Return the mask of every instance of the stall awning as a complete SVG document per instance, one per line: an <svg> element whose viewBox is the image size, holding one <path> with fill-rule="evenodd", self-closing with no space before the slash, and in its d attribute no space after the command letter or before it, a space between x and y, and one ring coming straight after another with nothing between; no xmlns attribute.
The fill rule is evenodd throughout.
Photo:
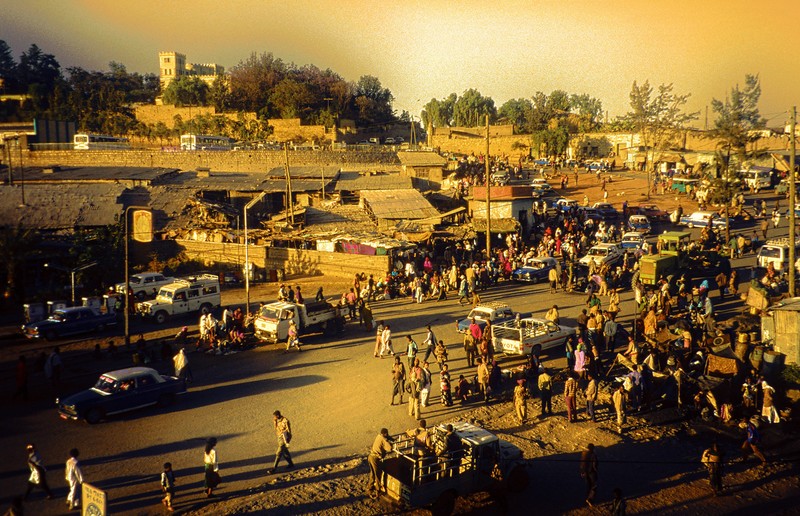
<svg viewBox="0 0 800 516"><path fill-rule="evenodd" d="M510 233L519 231L521 227L519 221L513 218L492 218L491 220L490 229L492 233ZM486 232L486 219L478 219L476 218L472 220L472 225L475 231L480 232Z"/></svg>

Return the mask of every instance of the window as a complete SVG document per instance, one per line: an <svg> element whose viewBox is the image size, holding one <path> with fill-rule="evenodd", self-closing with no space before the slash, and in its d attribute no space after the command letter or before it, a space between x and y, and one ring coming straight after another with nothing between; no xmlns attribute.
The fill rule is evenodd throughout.
<svg viewBox="0 0 800 516"><path fill-rule="evenodd" d="M189 290L188 292L188 296L190 299L193 298L197 298L199 294L199 291L197 290Z"/></svg>
<svg viewBox="0 0 800 516"><path fill-rule="evenodd" d="M148 375L146 376L142 376L138 378L138 386L141 388L150 386L156 383L152 376Z"/></svg>

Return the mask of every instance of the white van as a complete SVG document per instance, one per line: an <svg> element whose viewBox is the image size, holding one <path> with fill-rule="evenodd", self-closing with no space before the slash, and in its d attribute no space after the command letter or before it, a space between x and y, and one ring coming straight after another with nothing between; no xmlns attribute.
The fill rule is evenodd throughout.
<svg viewBox="0 0 800 516"><path fill-rule="evenodd" d="M771 175L771 169L764 167L752 167L748 170L742 172L745 184L747 188L751 188L757 191L763 189L772 188Z"/></svg>
<svg viewBox="0 0 800 516"><path fill-rule="evenodd" d="M221 303L219 276L211 274L202 274L179 279L162 287L155 300L137 304L137 312L146 317L150 318L158 324L163 324L171 316L195 312L209 313L215 308L219 307Z"/></svg>
<svg viewBox="0 0 800 516"><path fill-rule="evenodd" d="M789 255L789 247L790 243L788 238L769 239L759 250L756 260L756 267L767 269L771 262L776 270L780 275L788 271ZM800 258L800 244L795 243L795 259Z"/></svg>

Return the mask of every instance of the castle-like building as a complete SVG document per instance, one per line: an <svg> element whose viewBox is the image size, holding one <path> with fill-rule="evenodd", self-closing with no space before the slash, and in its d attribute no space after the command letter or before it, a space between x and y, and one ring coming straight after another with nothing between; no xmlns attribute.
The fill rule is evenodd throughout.
<svg viewBox="0 0 800 516"><path fill-rule="evenodd" d="M191 63L187 63L185 55L177 52L159 52L159 74L160 84L162 92L170 84L172 80L182 76L195 76L211 86L217 77L224 74L224 67L213 63L205 63L201 64Z"/></svg>

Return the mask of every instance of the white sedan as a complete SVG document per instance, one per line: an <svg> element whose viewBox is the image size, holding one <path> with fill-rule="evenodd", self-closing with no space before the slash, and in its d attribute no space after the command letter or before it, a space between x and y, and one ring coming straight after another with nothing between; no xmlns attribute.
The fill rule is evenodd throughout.
<svg viewBox="0 0 800 516"><path fill-rule="evenodd" d="M620 260L622 257L623 252L617 244L609 243L602 243L591 247L586 254L578 262L588 266L593 259L598 266L604 263L613 264Z"/></svg>

